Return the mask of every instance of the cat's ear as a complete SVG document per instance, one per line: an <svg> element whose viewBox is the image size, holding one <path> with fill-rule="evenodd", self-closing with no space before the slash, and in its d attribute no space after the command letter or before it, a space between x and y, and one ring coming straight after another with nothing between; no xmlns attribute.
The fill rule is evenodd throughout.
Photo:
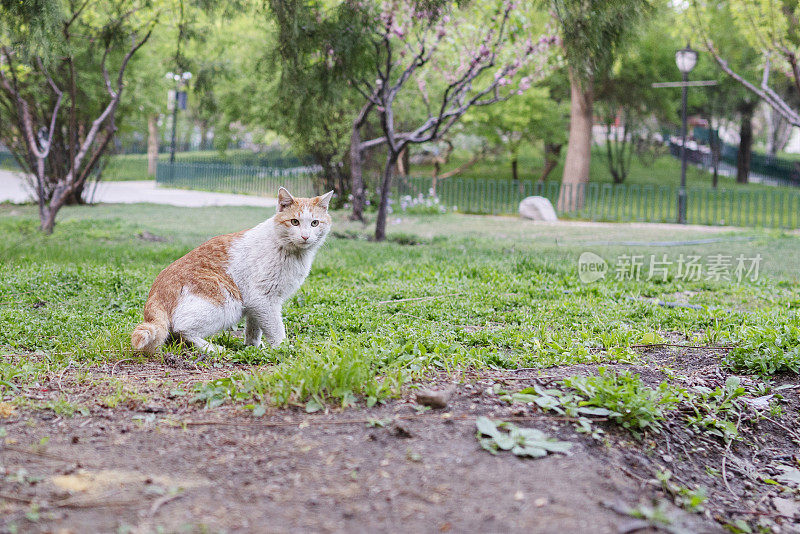
<svg viewBox="0 0 800 534"><path fill-rule="evenodd" d="M335 191L331 190L323 195L319 196L317 201L317 205L322 207L327 210L329 206L330 200Z"/></svg>
<svg viewBox="0 0 800 534"><path fill-rule="evenodd" d="M278 212L283 211L294 203L294 199L290 193L284 187L280 187L278 194Z"/></svg>

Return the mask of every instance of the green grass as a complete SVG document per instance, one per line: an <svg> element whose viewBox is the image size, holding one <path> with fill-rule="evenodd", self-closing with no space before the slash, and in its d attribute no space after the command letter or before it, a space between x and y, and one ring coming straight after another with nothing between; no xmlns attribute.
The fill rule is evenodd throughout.
<svg viewBox="0 0 800 534"><path fill-rule="evenodd" d="M427 373L475 368L542 367L582 363L635 362L640 358L631 345L650 343L672 332L697 343L738 344L742 349L732 355L731 365L746 372L769 374L795 368L784 363L798 353L798 337L769 338L764 332L782 332L796 324L800 243L794 235L764 231L714 232L689 228L578 225L566 226L538 225L513 218L454 215L391 216L389 243L370 243L364 238L370 229L346 220L346 213L336 213L334 233L317 258L309 278L283 310L290 342L275 351L244 348L240 340L224 333L216 339L229 350L212 365L262 366L233 373L227 383L202 385L195 393L201 403L234 401L252 404L299 404L311 409L326 401L344 405L376 402L399 393L403 385ZM271 215L271 210L252 208L185 209L153 205L64 207L52 237L37 233L34 207L0 207L0 300L0 345L4 355L40 354L38 358L5 358L0 365L0 389L7 392L43 373L58 371L68 365L94 365L132 357L128 334L137 323L151 282L163 267L210 236L250 227ZM684 281L673 276L662 280L615 280L615 257L631 254L666 254L676 262L679 254L763 255L759 280L739 283L713 280ZM577 276L577 258L583 250L599 253L612 268L605 281L583 284ZM632 240L643 242L706 239L713 236L722 242L673 247L625 245ZM689 301L703 309L671 308L654 305L648 298ZM167 238L165 242L144 241L136 236L144 231ZM392 302L417 297L437 297L423 300Z"/></svg>
<svg viewBox="0 0 800 534"><path fill-rule="evenodd" d="M667 383L662 382L656 389L644 385L638 375L632 375L628 372L614 373L600 367L596 376L577 376L564 380L564 384L585 398L580 404L584 406L592 406L609 410L608 417L625 427L635 431L658 427L665 416L665 411L677 403L679 399Z"/></svg>

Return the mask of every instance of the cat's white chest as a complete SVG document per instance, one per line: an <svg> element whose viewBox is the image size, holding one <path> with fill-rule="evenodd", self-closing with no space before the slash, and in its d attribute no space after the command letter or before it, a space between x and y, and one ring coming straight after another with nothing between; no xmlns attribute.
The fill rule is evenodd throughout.
<svg viewBox="0 0 800 534"><path fill-rule="evenodd" d="M291 256L287 258L278 256L269 261L261 263L257 262L253 265L252 273L252 286L257 298L274 298L284 301L292 296L299 288L309 273L311 261L305 262L302 258Z"/></svg>
<svg viewBox="0 0 800 534"><path fill-rule="evenodd" d="M299 255L287 253L260 240L253 244L243 240L242 246L233 251L229 269L230 274L241 291L245 308L253 307L266 300L283 302L289 298L299 289L309 272L314 254Z"/></svg>

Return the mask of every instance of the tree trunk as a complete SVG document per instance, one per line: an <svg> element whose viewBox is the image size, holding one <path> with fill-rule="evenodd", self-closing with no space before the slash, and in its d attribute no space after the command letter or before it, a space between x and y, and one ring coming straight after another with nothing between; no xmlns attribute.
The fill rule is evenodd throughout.
<svg viewBox="0 0 800 534"><path fill-rule="evenodd" d="M354 124L351 134L350 155L351 190L352 200L352 212L349 219L364 222L363 212L365 204L365 197L366 193L363 180L363 156L361 146L361 139L359 129L361 124Z"/></svg>
<svg viewBox="0 0 800 534"><path fill-rule="evenodd" d="M558 164L560 158L560 154L563 146L564 145L544 142L544 166L539 181L544 182L552 171L553 171Z"/></svg>
<svg viewBox="0 0 800 534"><path fill-rule="evenodd" d="M157 167L159 143L159 134L157 120L158 116L155 114L148 115L148 138L147 147L148 175L151 177L155 177L157 171Z"/></svg>
<svg viewBox="0 0 800 534"><path fill-rule="evenodd" d="M320 193L326 192L332 189L335 189L336 180L335 173L335 167L331 162L331 158L321 155L317 155L315 159L318 165L322 166L322 171L319 190Z"/></svg>
<svg viewBox="0 0 800 534"><path fill-rule="evenodd" d="M741 118L740 133L740 140L737 158L737 176L736 181L743 184L748 183L750 170L751 154L753 139L752 122L755 105L751 103L746 103L740 109Z"/></svg>
<svg viewBox="0 0 800 534"><path fill-rule="evenodd" d="M68 191L62 186L57 186L49 203L44 209L44 215L40 220L40 230L44 233L48 235L52 234L54 229L56 217L58 212L64 205Z"/></svg>
<svg viewBox="0 0 800 534"><path fill-rule="evenodd" d="M777 112L771 107L767 105L766 114L767 138L766 149L768 154L774 156L780 151L784 150L787 145L793 129L782 115Z"/></svg>
<svg viewBox="0 0 800 534"><path fill-rule="evenodd" d="M710 127L710 139L711 157L713 170L712 179L712 186L715 190L718 186L718 173L721 147L720 144L720 140L717 133L715 133L714 129ZM711 121L709 121L709 125L711 125Z"/></svg>
<svg viewBox="0 0 800 534"><path fill-rule="evenodd" d="M513 156L511 161L512 179L515 182L519 181L518 180L518 160L517 156Z"/></svg>
<svg viewBox="0 0 800 534"><path fill-rule="evenodd" d="M384 170L380 195L380 203L376 221L375 238L376 241L383 241L386 237L386 224L388 212L388 203L391 192L391 183L393 176L393 172L397 162L399 154L394 152L389 148L386 164Z"/></svg>
<svg viewBox="0 0 800 534"><path fill-rule="evenodd" d="M585 187L589 180L589 175L591 152L593 117L593 83L591 79L582 80L570 69L571 100L570 125L568 143L561 189L558 204L558 210L566 212L575 211L581 209L584 203Z"/></svg>

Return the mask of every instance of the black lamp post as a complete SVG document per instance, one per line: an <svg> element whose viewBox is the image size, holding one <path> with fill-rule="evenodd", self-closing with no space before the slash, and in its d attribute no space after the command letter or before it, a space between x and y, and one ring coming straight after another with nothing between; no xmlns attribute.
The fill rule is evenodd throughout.
<svg viewBox="0 0 800 534"><path fill-rule="evenodd" d="M176 146L176 136L177 114L178 109L181 102L181 88L192 76L191 72L186 71L180 74L169 72L166 75L166 79L175 81L175 87L172 112L172 128L171 135L170 158L170 169L174 165ZM185 109L185 97L183 100L183 109Z"/></svg>
<svg viewBox="0 0 800 534"><path fill-rule="evenodd" d="M681 180L678 195L678 223L682 224L686 224L687 220L687 207L686 180L687 162L686 153L687 131L687 90L688 74L696 66L698 53L687 44L686 48L678 50L675 55L677 67L681 72L683 77L682 92L682 134L681 157Z"/></svg>

